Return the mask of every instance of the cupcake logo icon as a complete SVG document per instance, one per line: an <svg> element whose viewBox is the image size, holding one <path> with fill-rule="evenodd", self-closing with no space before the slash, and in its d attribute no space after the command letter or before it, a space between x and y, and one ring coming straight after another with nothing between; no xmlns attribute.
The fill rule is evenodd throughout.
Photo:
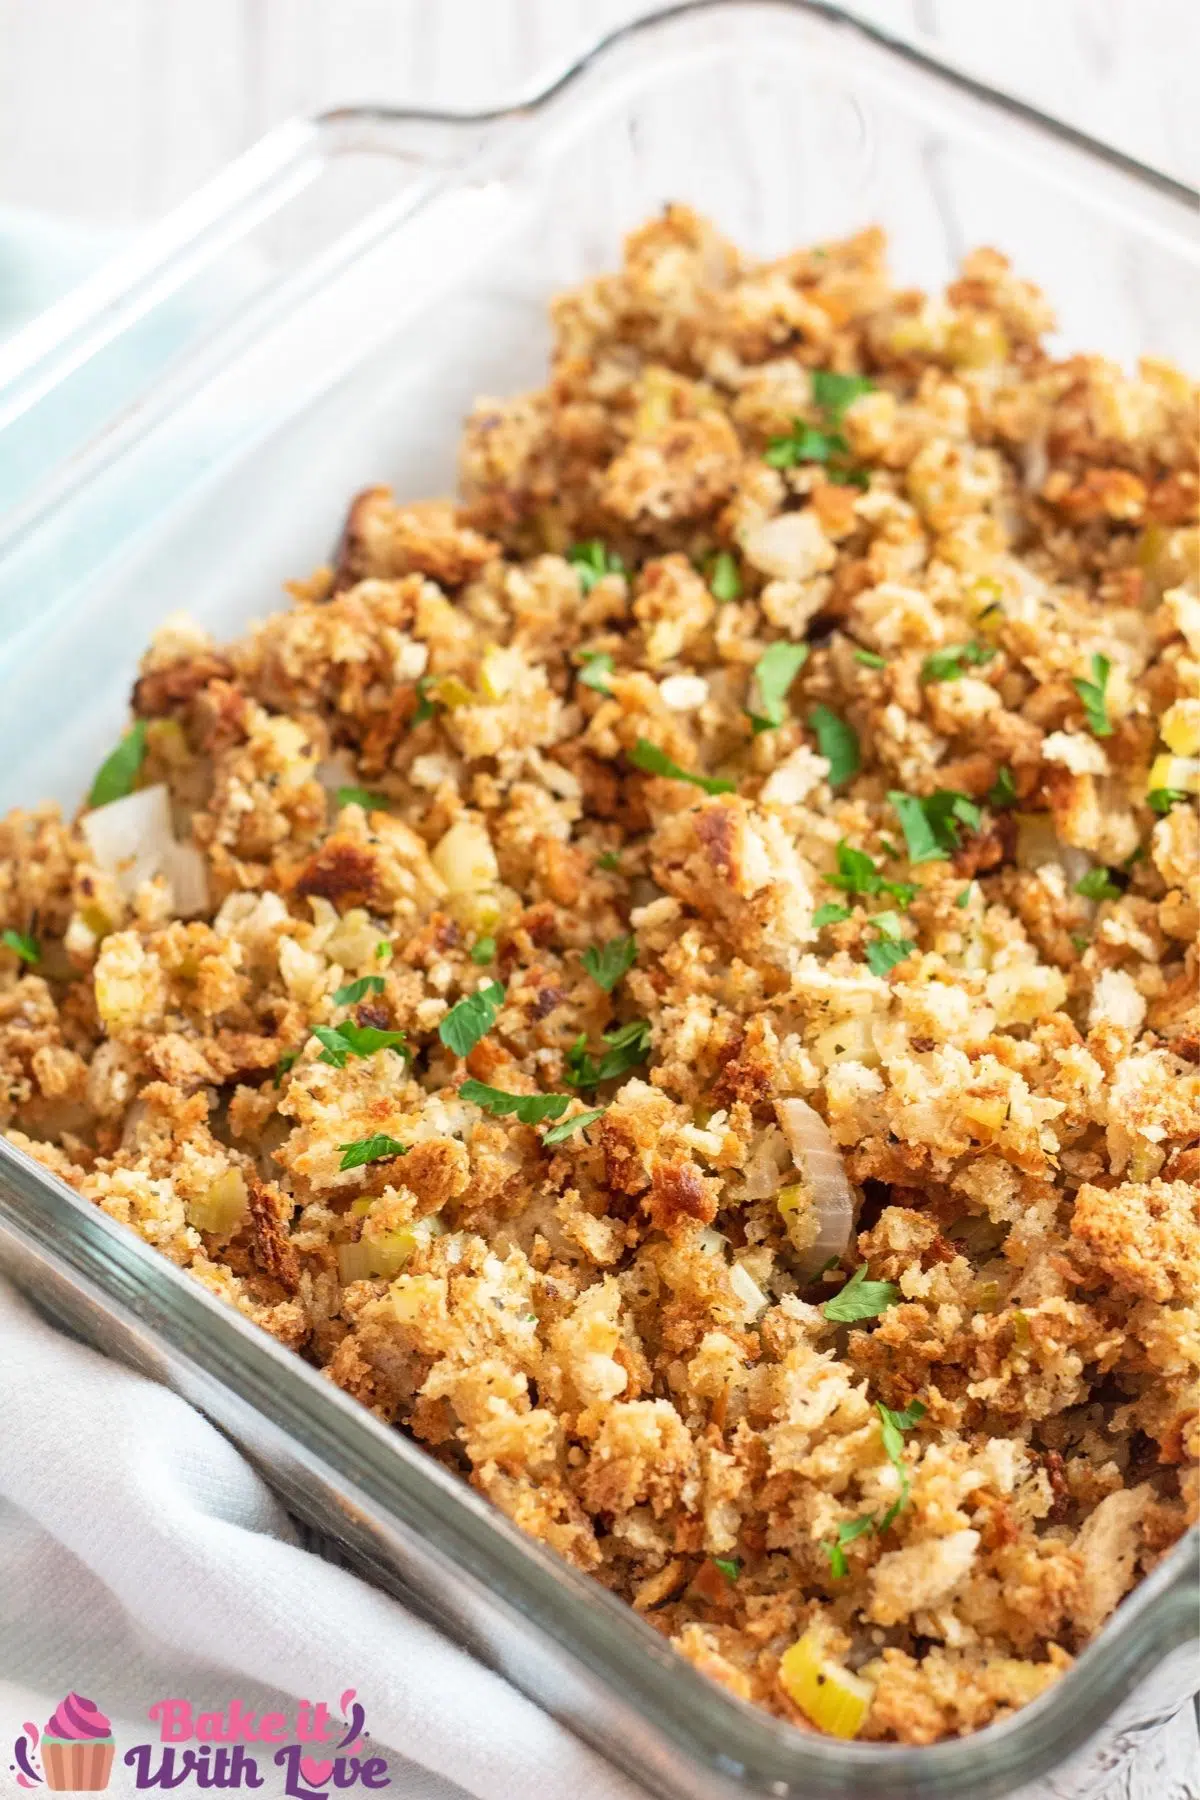
<svg viewBox="0 0 1200 1800"><path fill-rule="evenodd" d="M60 1703L40 1733L33 1723L25 1722L13 1748L18 1785L26 1789L44 1785L50 1790L64 1792L95 1792L107 1788L115 1752L110 1721L91 1700L72 1691Z"/></svg>

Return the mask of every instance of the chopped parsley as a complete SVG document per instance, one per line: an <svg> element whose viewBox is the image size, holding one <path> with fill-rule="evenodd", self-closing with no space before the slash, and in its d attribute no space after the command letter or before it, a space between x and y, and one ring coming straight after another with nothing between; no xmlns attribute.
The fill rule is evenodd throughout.
<svg viewBox="0 0 1200 1800"><path fill-rule="evenodd" d="M585 1111L551 1126L543 1135L542 1142L548 1145L560 1143L577 1131L586 1128L603 1116L605 1108L601 1107Z"/></svg>
<svg viewBox="0 0 1200 1800"><path fill-rule="evenodd" d="M902 906L909 905L918 891L913 884L886 881L880 875L873 859L866 853L852 847L844 838L839 843L836 850L837 872L824 877L828 883L850 893L872 895L886 892Z"/></svg>
<svg viewBox="0 0 1200 1800"><path fill-rule="evenodd" d="M797 417L790 433L771 438L763 459L771 466L780 469L794 467L805 462L827 463L831 457L848 452L848 446L841 434L825 432L809 425Z"/></svg>
<svg viewBox="0 0 1200 1800"><path fill-rule="evenodd" d="M381 810L386 808L388 804L387 797L358 786L341 786L336 791L336 805L340 809L350 804L357 804L365 810Z"/></svg>
<svg viewBox="0 0 1200 1800"><path fill-rule="evenodd" d="M472 947L469 954L473 963L480 966L486 966L494 960L496 953L496 941L494 937L486 936L478 939Z"/></svg>
<svg viewBox="0 0 1200 1800"><path fill-rule="evenodd" d="M418 703L410 721L414 727L434 717L440 706L439 700L430 697L429 688L436 678L427 674L419 678L415 684L415 688L418 698Z"/></svg>
<svg viewBox="0 0 1200 1800"><path fill-rule="evenodd" d="M782 724L786 716L786 699L792 683L809 654L809 645L779 641L769 646L756 663L753 672L761 713L756 713L747 708L755 734Z"/></svg>
<svg viewBox="0 0 1200 1800"><path fill-rule="evenodd" d="M12 928L6 928L0 936L0 943L13 952L24 964L35 965L40 961L41 956L40 947L35 937Z"/></svg>
<svg viewBox="0 0 1200 1800"><path fill-rule="evenodd" d="M721 604L738 600L742 592L742 583L736 559L730 550L720 550L712 556L708 571L709 586L714 598Z"/></svg>
<svg viewBox="0 0 1200 1800"><path fill-rule="evenodd" d="M965 909L969 904L971 897L973 884L969 884L960 892L955 901L955 906L960 909Z"/></svg>
<svg viewBox="0 0 1200 1800"><path fill-rule="evenodd" d="M376 945L374 953L375 959L380 961L391 958L392 953L392 945L386 940L380 940Z"/></svg>
<svg viewBox="0 0 1200 1800"><path fill-rule="evenodd" d="M838 1323L850 1323L879 1316L899 1299L900 1289L889 1281L873 1281L868 1279L868 1266L865 1262L851 1276L839 1292L823 1305L822 1311L826 1319Z"/></svg>
<svg viewBox="0 0 1200 1800"><path fill-rule="evenodd" d="M1107 686L1111 670L1111 661L1106 657L1097 653L1091 658L1092 679L1075 678L1072 684L1083 705L1088 727L1092 734L1099 737L1112 735L1112 727L1107 710Z"/></svg>
<svg viewBox="0 0 1200 1800"><path fill-rule="evenodd" d="M828 779L832 787L840 786L857 772L861 765L859 741L855 730L825 705L817 705L809 715L809 725L816 735L820 754L827 759L830 765Z"/></svg>
<svg viewBox="0 0 1200 1800"><path fill-rule="evenodd" d="M882 669L886 667L886 659L881 655L868 649L860 648L854 652L854 660L861 665L874 669Z"/></svg>
<svg viewBox="0 0 1200 1800"><path fill-rule="evenodd" d="M935 683L960 679L964 673L964 664L979 666L991 661L997 653L994 647L968 643L942 649L932 653L923 660L920 673L922 682Z"/></svg>
<svg viewBox="0 0 1200 1800"><path fill-rule="evenodd" d="M620 870L620 857L617 851L606 851L596 858L595 868L607 872L615 872Z"/></svg>
<svg viewBox="0 0 1200 1800"><path fill-rule="evenodd" d="M586 651L578 653L582 666L578 678L582 684L602 694L611 694L610 678L614 670L614 656L607 652L593 652Z"/></svg>
<svg viewBox="0 0 1200 1800"><path fill-rule="evenodd" d="M299 1049L290 1049L281 1054L276 1064L273 1082L273 1086L278 1089L281 1085L284 1076L293 1066L299 1058L300 1053Z"/></svg>
<svg viewBox="0 0 1200 1800"><path fill-rule="evenodd" d="M601 539L592 539L573 545L567 554L567 559L576 572L584 595L589 594L598 581L608 574L625 574L625 565L618 554L608 551Z"/></svg>
<svg viewBox="0 0 1200 1800"><path fill-rule="evenodd" d="M687 782L712 795L734 792L737 785L731 781L708 777L684 769L656 745L644 738L639 738L633 750L628 753L630 762L638 769L649 774Z"/></svg>
<svg viewBox="0 0 1200 1800"><path fill-rule="evenodd" d="M986 796L987 802L994 810L1013 806L1016 802L1017 796L1014 779L1011 770L1006 766L1001 766L993 783Z"/></svg>
<svg viewBox="0 0 1200 1800"><path fill-rule="evenodd" d="M1070 940L1077 953L1081 956L1087 952L1090 944L1090 940L1086 934L1071 934Z"/></svg>
<svg viewBox="0 0 1200 1800"><path fill-rule="evenodd" d="M587 1048L586 1034L581 1034L567 1052L565 1078L571 1086L590 1088L625 1073L645 1060L649 1051L651 1036L651 1025L645 1020L635 1020L603 1034L603 1041L608 1048L598 1061Z"/></svg>
<svg viewBox="0 0 1200 1800"><path fill-rule="evenodd" d="M384 978L373 975L360 978L338 989L332 997L333 1004L339 1006L347 1006L356 1004L369 994L383 992L385 985Z"/></svg>
<svg viewBox="0 0 1200 1800"><path fill-rule="evenodd" d="M1111 880L1109 869L1099 866L1091 869L1075 884L1075 892L1082 897L1095 901L1119 898L1123 890Z"/></svg>
<svg viewBox="0 0 1200 1800"><path fill-rule="evenodd" d="M346 1021L337 1027L315 1026L312 1034L325 1046L318 1060L339 1069L344 1067L348 1057L365 1058L385 1049L392 1049L402 1056L407 1055L406 1034L402 1031L393 1031L361 1026L351 1021Z"/></svg>
<svg viewBox="0 0 1200 1800"><path fill-rule="evenodd" d="M832 903L826 903L816 909L813 916L813 925L818 929L847 920L852 916L850 907Z"/></svg>
<svg viewBox="0 0 1200 1800"><path fill-rule="evenodd" d="M714 1555L711 1559L713 1564L731 1584L738 1580L741 1570L741 1560L735 1557L722 1557Z"/></svg>
<svg viewBox="0 0 1200 1800"><path fill-rule="evenodd" d="M409 1147L385 1133L377 1133L361 1139L337 1145L343 1153L339 1166L341 1172L376 1162L403 1156L409 1153Z"/></svg>
<svg viewBox="0 0 1200 1800"><path fill-rule="evenodd" d="M810 377L812 399L832 422L838 422L849 405L861 395L874 390L874 384L865 376L853 374L848 375L826 370L813 370Z"/></svg>
<svg viewBox="0 0 1200 1800"><path fill-rule="evenodd" d="M977 831L982 821L981 809L965 795L953 790L939 790L925 799L891 789L887 795L901 822L910 861L916 863L944 859L958 847L960 825Z"/></svg>
<svg viewBox="0 0 1200 1800"><path fill-rule="evenodd" d="M505 996L505 989L499 981L491 980L476 992L466 996L455 1004L440 1021L438 1032L441 1042L458 1056L465 1057L492 1028Z"/></svg>
<svg viewBox="0 0 1200 1800"><path fill-rule="evenodd" d="M146 756L146 721L138 719L124 736L96 773L89 796L88 806L96 809L133 793L137 777Z"/></svg>
<svg viewBox="0 0 1200 1800"><path fill-rule="evenodd" d="M834 1579L843 1579L848 1573L848 1564L844 1552L844 1546L870 1531L876 1526L873 1514L866 1514L852 1520L842 1522L838 1525L835 1540L822 1543L821 1547L829 1561L831 1572Z"/></svg>
<svg viewBox="0 0 1200 1800"><path fill-rule="evenodd" d="M509 1093L472 1079L464 1082L459 1091L462 1098L477 1105L495 1116L515 1116L520 1123L535 1125L547 1119L559 1119L570 1104L571 1096L564 1094L541 1094L525 1095Z"/></svg>
<svg viewBox="0 0 1200 1800"><path fill-rule="evenodd" d="M903 1455L904 1445L903 1433L914 1426L925 1414L926 1409L922 1402L914 1401L901 1411L894 1411L881 1402L876 1402L876 1409L881 1421L883 1448L900 1476L901 1492L880 1521L877 1528L881 1533L887 1529L907 1502L910 1491L910 1483Z"/></svg>
<svg viewBox="0 0 1200 1800"><path fill-rule="evenodd" d="M868 966L875 975L883 977L915 951L916 946L910 941L889 933L871 941L866 945L865 954Z"/></svg>
<svg viewBox="0 0 1200 1800"><path fill-rule="evenodd" d="M583 963L588 973L604 991L610 993L633 965L637 954L636 941L632 935L614 937L601 948L589 947L583 952Z"/></svg>
<svg viewBox="0 0 1200 1800"><path fill-rule="evenodd" d="M1147 803L1154 812L1164 816L1177 804L1186 802L1189 797L1185 790L1167 788L1158 788L1150 792L1147 797Z"/></svg>

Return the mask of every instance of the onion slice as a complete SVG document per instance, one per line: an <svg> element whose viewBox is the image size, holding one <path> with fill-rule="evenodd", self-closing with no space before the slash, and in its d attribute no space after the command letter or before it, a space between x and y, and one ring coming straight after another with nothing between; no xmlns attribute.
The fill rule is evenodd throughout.
<svg viewBox="0 0 1200 1800"><path fill-rule="evenodd" d="M842 1159L825 1121L806 1101L794 1097L775 1101L775 1111L794 1161L812 1197L818 1231L804 1256L804 1273L815 1274L831 1260L842 1256L849 1242L854 1222L855 1196Z"/></svg>

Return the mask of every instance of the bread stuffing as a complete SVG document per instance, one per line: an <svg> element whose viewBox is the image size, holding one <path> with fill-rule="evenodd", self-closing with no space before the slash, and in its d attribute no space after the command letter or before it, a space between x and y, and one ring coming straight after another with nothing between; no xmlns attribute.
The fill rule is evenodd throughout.
<svg viewBox="0 0 1200 1800"><path fill-rule="evenodd" d="M458 499L411 502L381 486L354 497L331 564L290 585L288 606L221 646L183 615L166 619L136 672L131 719L74 819L42 805L0 821L0 1123L17 1146L471 1484L519 1526L627 1602L705 1676L804 1730L919 1745L981 1728L1046 1690L1196 1517L1200 1171L1200 705L1196 389L1172 366L1051 353L1049 305L994 249L975 250L941 296L895 288L878 231L755 262L682 206L631 234L621 268L554 299L550 379L539 392L480 400L464 426Z"/></svg>

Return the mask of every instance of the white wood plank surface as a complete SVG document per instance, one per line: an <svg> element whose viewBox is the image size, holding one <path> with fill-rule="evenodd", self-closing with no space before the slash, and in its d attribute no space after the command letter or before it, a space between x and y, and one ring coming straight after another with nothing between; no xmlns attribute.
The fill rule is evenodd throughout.
<svg viewBox="0 0 1200 1800"><path fill-rule="evenodd" d="M159 215L287 115L356 99L463 108L510 99L564 63L599 34L649 9L645 0L0 0L0 205L29 207L96 223L133 226ZM1200 67L1200 4L1195 0L845 0L846 9L1186 181L1200 181L1200 120L1195 74ZM1195 1711L1188 1707L1146 1745L1122 1779L1095 1800L1200 1800L1200 1738Z"/></svg>

